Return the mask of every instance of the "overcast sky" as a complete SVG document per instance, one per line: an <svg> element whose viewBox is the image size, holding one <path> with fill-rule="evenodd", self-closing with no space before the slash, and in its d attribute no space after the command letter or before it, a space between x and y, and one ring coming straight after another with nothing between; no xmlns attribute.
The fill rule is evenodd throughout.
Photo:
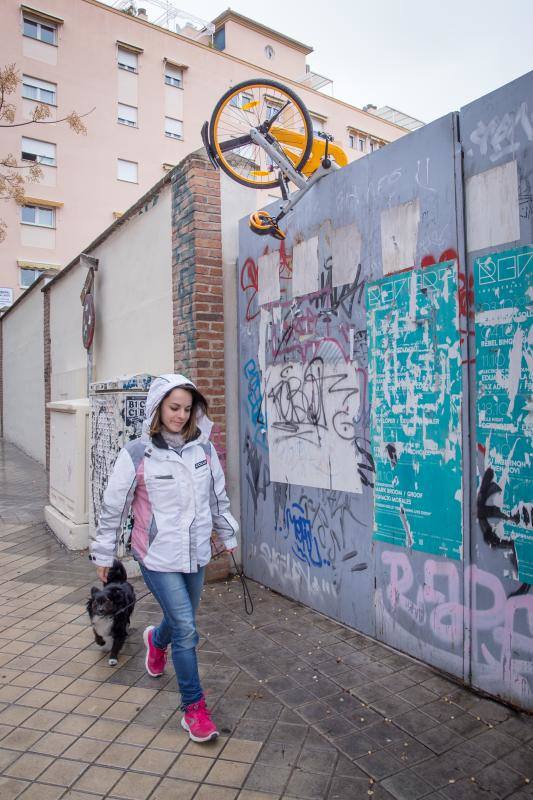
<svg viewBox="0 0 533 800"><path fill-rule="evenodd" d="M368 0L361 2L354 0L309 0L269 0L260 4L249 0L230 0L232 9L313 47L315 51L307 58L311 69L333 80L334 96L359 107L366 104L389 105L427 122L451 111L533 69L533 0ZM228 0L172 0L174 5L207 20L213 19L225 9Z"/></svg>

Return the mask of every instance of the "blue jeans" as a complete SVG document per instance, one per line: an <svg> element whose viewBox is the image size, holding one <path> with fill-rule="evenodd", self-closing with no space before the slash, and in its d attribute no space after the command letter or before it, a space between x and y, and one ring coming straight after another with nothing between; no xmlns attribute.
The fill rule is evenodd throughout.
<svg viewBox="0 0 533 800"><path fill-rule="evenodd" d="M183 709L201 699L203 693L199 676L196 649L199 639L195 623L195 614L199 604L204 579L205 567L200 567L196 573L160 572L149 570L140 564L143 577L147 586L158 602L163 612L163 620L153 633L153 643L157 648L166 649L170 643L172 647L172 659L181 695Z"/></svg>

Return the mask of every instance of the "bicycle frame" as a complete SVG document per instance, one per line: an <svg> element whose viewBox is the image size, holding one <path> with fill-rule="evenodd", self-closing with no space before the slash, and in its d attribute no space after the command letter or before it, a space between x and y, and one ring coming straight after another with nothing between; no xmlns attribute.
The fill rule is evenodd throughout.
<svg viewBox="0 0 533 800"><path fill-rule="evenodd" d="M269 142L267 138L253 127L250 131L250 137L253 143L261 147L268 155L280 171L283 181L280 178L280 187L282 191L284 202L281 206L280 214L275 218L276 222L292 210L295 206L311 188L331 171L339 168L332 160L325 157L320 166L308 179L302 176L294 167L288 158ZM297 185L298 190L290 199L286 185L290 181ZM283 137L282 128L276 131L277 140L283 143Z"/></svg>

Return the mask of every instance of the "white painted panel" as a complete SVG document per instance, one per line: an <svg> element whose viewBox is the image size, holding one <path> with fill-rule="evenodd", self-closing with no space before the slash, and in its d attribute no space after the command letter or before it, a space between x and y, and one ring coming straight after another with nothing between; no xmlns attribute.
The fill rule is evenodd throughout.
<svg viewBox="0 0 533 800"><path fill-rule="evenodd" d="M80 293L88 271L78 264L49 288L50 304L50 327L52 371L51 380L51 401L86 397L87 393L87 353L82 344L82 306L80 300Z"/></svg>
<svg viewBox="0 0 533 800"><path fill-rule="evenodd" d="M358 266L361 260L361 235L357 225L358 224L354 224L333 230L331 234L332 266L332 282L333 286L341 286L346 284L350 284L355 280Z"/></svg>
<svg viewBox="0 0 533 800"><path fill-rule="evenodd" d="M294 246L293 251L292 280L292 286L293 296L305 295L317 291L319 287L318 237L313 237Z"/></svg>
<svg viewBox="0 0 533 800"><path fill-rule="evenodd" d="M383 274L385 275L397 272L406 268L414 266L416 259L416 253L420 215L419 199L416 199L381 212L381 230Z"/></svg>
<svg viewBox="0 0 533 800"><path fill-rule="evenodd" d="M260 305L272 302L280 301L280 283L279 274L280 262L279 249L273 252L258 258L258 300Z"/></svg>
<svg viewBox="0 0 533 800"><path fill-rule="evenodd" d="M113 379L120 375L159 374L172 371L174 363L174 349L172 319L172 305L171 190L168 184L141 212L128 220L91 253L99 262L95 291L96 325L93 348L95 369L93 380L102 381ZM79 294L84 276L80 276Z"/></svg>
<svg viewBox="0 0 533 800"><path fill-rule="evenodd" d="M43 294L40 290L41 284L28 292L17 306L3 321L3 409L4 437L42 464L45 462L44 368L44 346L43 331L44 313Z"/></svg>
<svg viewBox="0 0 533 800"><path fill-rule="evenodd" d="M29 225L21 225L21 244L30 247L34 247L44 249L54 249L56 245L56 229Z"/></svg>
<svg viewBox="0 0 533 800"><path fill-rule="evenodd" d="M117 98L118 102L137 107L138 105L138 78L137 74L128 72L122 69L117 69L118 89L118 94Z"/></svg>
<svg viewBox="0 0 533 800"><path fill-rule="evenodd" d="M512 161L485 171L466 180L465 193L467 240L468 251L470 252L520 240L520 230L518 178L516 161Z"/></svg>
<svg viewBox="0 0 533 800"><path fill-rule="evenodd" d="M356 363L324 362L318 359L308 364L289 363L272 365L267 369L264 390L267 408L270 479L274 481L305 486L360 493L362 489L357 466L356 452L353 442L353 421L359 411L360 400L359 381Z"/></svg>
<svg viewBox="0 0 533 800"><path fill-rule="evenodd" d="M183 90L175 87L164 85L164 102L165 116L171 117L176 119L183 120Z"/></svg>

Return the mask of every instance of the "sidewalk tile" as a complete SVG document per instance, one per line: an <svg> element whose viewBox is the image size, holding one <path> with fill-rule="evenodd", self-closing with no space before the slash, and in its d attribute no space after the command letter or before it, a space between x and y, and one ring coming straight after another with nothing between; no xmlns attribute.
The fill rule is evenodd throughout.
<svg viewBox="0 0 533 800"><path fill-rule="evenodd" d="M200 784L182 780L177 780L169 778L164 778L150 796L150 800L190 800L195 792L198 788Z"/></svg>
<svg viewBox="0 0 533 800"><path fill-rule="evenodd" d="M90 766L74 785L75 790L80 790L106 794L114 786L124 773L120 770L97 766Z"/></svg>
<svg viewBox="0 0 533 800"><path fill-rule="evenodd" d="M146 800L159 781L159 777L155 775L127 772L112 789L113 797L122 798L129 800Z"/></svg>
<svg viewBox="0 0 533 800"><path fill-rule="evenodd" d="M205 779L206 783L232 787L241 787L250 769L250 764L246 764L241 762L227 761L220 759L213 766Z"/></svg>
<svg viewBox="0 0 533 800"><path fill-rule="evenodd" d="M60 758L58 759L41 775L40 780L46 783L55 784L67 787L72 785L78 779L80 775L87 767L87 763Z"/></svg>
<svg viewBox="0 0 533 800"><path fill-rule="evenodd" d="M166 772L177 757L176 753L170 751L148 748L143 750L131 767L134 770L162 775Z"/></svg>
<svg viewBox="0 0 533 800"><path fill-rule="evenodd" d="M20 756L16 762L4 770L4 774L11 777L30 780L36 779L52 762L54 758L31 753L25 753Z"/></svg>
<svg viewBox="0 0 533 800"><path fill-rule="evenodd" d="M220 758L250 763L255 761L261 748L261 743L239 739L231 738L227 743L220 755Z"/></svg>
<svg viewBox="0 0 533 800"><path fill-rule="evenodd" d="M183 754L177 760L167 774L171 777L186 779L199 782L203 780L209 770L214 763L214 758L205 757Z"/></svg>

